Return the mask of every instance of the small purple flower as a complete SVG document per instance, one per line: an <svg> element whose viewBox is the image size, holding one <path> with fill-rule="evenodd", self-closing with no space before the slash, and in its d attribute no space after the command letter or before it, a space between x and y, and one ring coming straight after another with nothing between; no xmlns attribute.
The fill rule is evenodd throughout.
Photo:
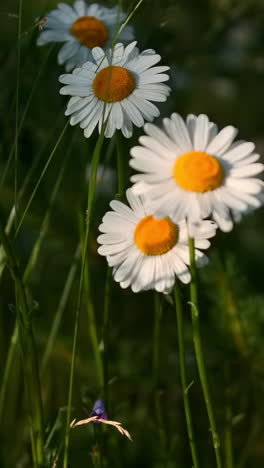
<svg viewBox="0 0 264 468"><path fill-rule="evenodd" d="M105 408L105 404L103 400L102 399L98 399L95 403L92 412L90 413L90 417L96 416L101 419L108 420L108 417ZM92 422L99 423L101 422L99 421L93 420L95 421Z"/></svg>
<svg viewBox="0 0 264 468"><path fill-rule="evenodd" d="M126 436L128 439L132 441L132 440L131 436L127 430L123 428L122 423L115 421L113 421L109 420L105 409L105 405L103 400L102 399L98 399L95 403L92 411L89 417L89 418L83 420L77 421L75 419L71 422L70 427L73 428L77 426L87 424L91 422L96 423L105 423L103 424L114 426L121 434Z"/></svg>

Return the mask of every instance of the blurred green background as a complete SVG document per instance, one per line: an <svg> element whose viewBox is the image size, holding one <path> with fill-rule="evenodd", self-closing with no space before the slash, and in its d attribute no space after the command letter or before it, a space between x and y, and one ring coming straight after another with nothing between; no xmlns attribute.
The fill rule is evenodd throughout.
<svg viewBox="0 0 264 468"><path fill-rule="evenodd" d="M153 48L161 55L163 64L170 66L172 95L160 108L162 118L175 111L185 116L189 113L207 113L220 127L231 124L239 128L239 138L256 142L257 152L264 154L264 4L263 0L144 0L132 20L139 49ZM180 382L175 311L171 298L160 298L162 305L159 372L157 379L153 373L154 294L150 292L136 295L111 283L107 352L108 374L108 391L107 410L109 417L122 422L132 435L133 443L121 437L115 429L95 430L93 425L72 430L70 457L70 467L93 467L91 454L96 450L96 443L103 439L108 467L126 467L191 467ZM264 464L263 422L264 418L264 310L263 278L264 274L263 239L264 233L263 208L245 218L230 234L218 234L209 253L211 264L201 272L200 291L203 341L224 459L228 449L228 433L233 435L234 468L262 468ZM30 206L18 236L14 240L14 228L10 232L22 269L25 269L31 253L40 233L44 234L37 261L27 279L33 306L33 320L41 371L41 380L47 444L51 459L62 439L67 397L74 321L80 271L74 257L84 225L89 163L97 135L86 141L79 126L67 129ZM56 6L57 2L24 0L22 12L21 69L19 100L19 119L28 105L19 139L18 168L18 190L28 181L19 200L18 217L19 221L50 154L66 122L64 115L67 99L59 94L58 77L64 70L57 65L56 56L60 45L40 47L35 45L38 32L34 28L34 20ZM0 215L5 224L14 203L14 152L10 159L15 137L15 103L17 56L17 23L18 1L1 1L0 12L0 89L0 178L1 184ZM31 467L30 446L20 353L16 348L2 408L0 431L0 468ZM91 274L90 299L93 303L100 341L102 328L107 268L105 260L97 254L96 238L100 221L110 201L117 193L115 139L104 142L103 161L104 165L98 187L89 251ZM101 396L91 342L88 303L85 299L82 309L74 392L74 417L87 418L95 400ZM185 304L185 320L188 378L194 382L189 392L194 418L195 433L202 468L214 467L214 456L206 413L196 368L192 340L188 288L181 288ZM1 278L0 311L0 386L2 380L15 323L13 282L6 268ZM70 268L75 274L51 355L43 364L49 335ZM129 148L135 144L142 130L136 129L132 139L124 142L124 157L129 159ZM50 201L55 184L60 176L61 183L51 207ZM123 9L130 10L135 3L123 1ZM49 215L44 229L42 222L49 208Z"/></svg>

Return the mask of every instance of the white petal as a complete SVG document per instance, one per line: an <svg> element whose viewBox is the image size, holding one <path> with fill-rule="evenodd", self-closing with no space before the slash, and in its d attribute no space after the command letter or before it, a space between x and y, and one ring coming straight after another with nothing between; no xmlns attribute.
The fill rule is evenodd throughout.
<svg viewBox="0 0 264 468"><path fill-rule="evenodd" d="M176 151L175 145L171 140L166 134L166 133L153 124L148 123L144 125L144 129L147 135L151 136L152 138L157 140L160 144L172 151Z"/></svg>
<svg viewBox="0 0 264 468"><path fill-rule="evenodd" d="M146 214L142 202L141 198L138 196L134 195L131 189L128 189L126 192L126 197L128 202L132 209L137 215L138 216L143 218Z"/></svg>
<svg viewBox="0 0 264 468"><path fill-rule="evenodd" d="M100 255L113 255L113 254L121 252L129 247L130 243L129 241L123 241L118 244L108 245L101 245L98 250L98 251Z"/></svg>
<svg viewBox="0 0 264 468"><path fill-rule="evenodd" d="M241 178L246 177L250 177L256 175L260 173L264 170L264 165L260 163L258 163L254 164L246 165L238 167L235 166L230 172L230 176L235 177Z"/></svg>
<svg viewBox="0 0 264 468"><path fill-rule="evenodd" d="M81 98L79 96L75 96L71 98L70 97L69 103L68 101L66 112L65 110L65 115L67 115L67 116L77 111L79 111L85 106L86 106L89 101L90 101L91 97Z"/></svg>
<svg viewBox="0 0 264 468"><path fill-rule="evenodd" d="M117 269L114 276L115 281L120 282L120 281L124 281L127 277L131 275L131 272L135 266L137 261L138 260L140 255L138 251L135 248L131 254L126 259Z"/></svg>
<svg viewBox="0 0 264 468"><path fill-rule="evenodd" d="M175 160L175 151L172 151L167 148L166 148L158 141L153 138L144 135L139 138L139 142L148 149L158 156L159 156L160 159L164 159L170 161L172 165L173 164ZM134 155L131 149L131 155L135 156Z"/></svg>
<svg viewBox="0 0 264 468"><path fill-rule="evenodd" d="M98 47L94 47L92 50L92 54L94 59L99 67L107 66L109 65L105 52L102 48Z"/></svg>
<svg viewBox="0 0 264 468"><path fill-rule="evenodd" d="M209 121L207 116L203 114L199 115L196 121L195 129L194 134L194 147L195 151L205 151L206 147L208 143L209 133Z"/></svg>
<svg viewBox="0 0 264 468"><path fill-rule="evenodd" d="M74 8L76 11L77 15L81 17L86 15L86 5L84 1L82 0L78 0L74 2Z"/></svg>
<svg viewBox="0 0 264 468"><path fill-rule="evenodd" d="M77 41L73 40L74 41L68 41L63 45L58 54L58 63L61 64L65 63L65 61L69 59L75 55L78 51L80 47L80 45Z"/></svg>
<svg viewBox="0 0 264 468"><path fill-rule="evenodd" d="M238 161L242 159L246 156L250 155L253 151L255 147L254 143L249 142L245 142L241 144L235 144L234 147L227 152L222 155L223 159L227 161L232 162Z"/></svg>
<svg viewBox="0 0 264 468"><path fill-rule="evenodd" d="M176 142L184 153L192 150L192 144L188 130L184 121L179 114L175 113L171 114L171 119L174 125L175 133L174 137Z"/></svg>
<svg viewBox="0 0 264 468"><path fill-rule="evenodd" d="M128 220L134 224L137 220L133 211L123 203L117 200L112 200L110 203L111 208L115 211L123 216Z"/></svg>
<svg viewBox="0 0 264 468"><path fill-rule="evenodd" d="M87 127L92 119L92 118L94 114L97 110L99 105L101 105L101 102L95 97L87 104L87 108L86 109L88 113L87 117L82 120L80 124L80 127L83 129Z"/></svg>
<svg viewBox="0 0 264 468"><path fill-rule="evenodd" d="M226 186L232 188L233 188L239 191L247 193L254 194L260 193L263 187L262 185L262 181L258 179L251 178L249 179L243 178L242 180L237 178L231 178L231 177L226 179Z"/></svg>
<svg viewBox="0 0 264 468"><path fill-rule="evenodd" d="M260 156L259 154L254 153L244 158L243 159L236 162L236 167L241 167L245 165L248 165L255 162L259 160Z"/></svg>
<svg viewBox="0 0 264 468"><path fill-rule="evenodd" d="M103 244L108 244L110 245L119 243L124 241L124 234L123 234L119 232L113 232L111 233L105 233L98 236L97 241L98 243Z"/></svg>
<svg viewBox="0 0 264 468"><path fill-rule="evenodd" d="M69 34L67 30L46 30L41 33L41 34L38 39L37 42L38 45L42 45L51 42L63 42L71 40L71 36Z"/></svg>
<svg viewBox="0 0 264 468"><path fill-rule="evenodd" d="M228 219L222 217L217 213L219 212L214 211L213 214L213 218L216 222L221 230L224 232L229 232L231 231L233 227L233 223L231 219L230 218Z"/></svg>
<svg viewBox="0 0 264 468"><path fill-rule="evenodd" d="M127 98L123 100L122 99L121 104L122 108L124 108L128 116L134 124L135 125L138 127L142 127L144 124L144 120L140 112L139 111L129 99L130 98Z"/></svg>
<svg viewBox="0 0 264 468"><path fill-rule="evenodd" d="M209 144L206 151L211 154L214 155L220 155L228 149L235 137L237 133L237 129L235 127L231 126L227 126L221 130Z"/></svg>

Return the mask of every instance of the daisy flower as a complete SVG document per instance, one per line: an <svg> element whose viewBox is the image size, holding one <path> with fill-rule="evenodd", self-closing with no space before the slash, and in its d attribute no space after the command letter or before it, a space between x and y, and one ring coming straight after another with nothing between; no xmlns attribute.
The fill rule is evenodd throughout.
<svg viewBox="0 0 264 468"><path fill-rule="evenodd" d="M88 61L80 68L75 69L72 74L64 74L59 77L59 81L67 85L61 88L60 93L73 96L70 100L65 114L71 116L70 121L71 125L79 124L84 131L85 137L89 137L98 123L100 132L103 122L107 121L105 132L105 137L112 137L116 129L121 129L124 137L131 137L133 124L139 127L143 126L144 120L151 121L159 115L159 110L151 101L165 101L170 91L169 87L162 83L170 78L163 72L169 70L168 66L153 66L162 59L151 48L140 53L134 41L125 48L121 43L116 44L113 50L111 49L105 53L102 48L97 47L92 50L93 61Z"/></svg>
<svg viewBox="0 0 264 468"><path fill-rule="evenodd" d="M124 22L126 15L117 7L109 8L93 3L88 6L84 0L76 0L72 7L64 3L59 3L57 9L53 10L46 15L45 20L45 24L42 25L44 30L40 35L37 41L37 45L43 45L50 42L63 42L64 44L60 50L58 56L58 64L65 64L66 71L70 71L75 67L80 66L85 62L91 58L91 52L92 48L99 46L107 49L110 45L119 26ZM131 41L134 37L132 26L126 26L119 36L119 39L124 42Z"/></svg>
<svg viewBox="0 0 264 468"><path fill-rule="evenodd" d="M102 233L97 240L101 245L98 250L99 254L106 256L109 266L113 267L113 276L123 289L131 286L134 293L143 290L154 289L159 292L169 293L173 286L176 276L184 283L190 282L191 277L188 267L189 263L188 230L186 221L182 220L176 224L168 217L157 219L153 215L153 206L143 197L134 195L132 190L128 189L126 194L130 207L117 200L111 201L110 205L113 211L107 212L99 229ZM215 236L216 226L213 221L203 221L198 225L192 228L192 234L195 239L197 265L201 266L207 263L207 257L199 249L207 249L210 245L208 238Z"/></svg>
<svg viewBox="0 0 264 468"><path fill-rule="evenodd" d="M170 216L174 222L186 218L192 222L211 216L223 231L228 231L233 228L233 220L238 221L242 214L260 206L261 202L259 196L263 188L263 181L254 177L263 171L264 165L258 162L259 155L254 152L255 145L251 142L239 141L234 142L238 130L232 126L228 126L219 131L215 123L209 121L208 117L202 114L198 116L189 114L185 122L179 114L173 113L170 118L163 119L164 130L150 124L145 125L146 136L140 137L139 141L142 146L132 147L130 165L141 173L135 175L130 179L134 182L133 191L137 194L147 194L152 199L156 216Z"/></svg>

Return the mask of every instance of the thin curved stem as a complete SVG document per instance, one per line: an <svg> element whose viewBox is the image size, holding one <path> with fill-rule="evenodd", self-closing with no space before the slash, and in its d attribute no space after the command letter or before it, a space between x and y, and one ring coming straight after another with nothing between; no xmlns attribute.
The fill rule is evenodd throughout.
<svg viewBox="0 0 264 468"><path fill-rule="evenodd" d="M0 221L0 240L4 248L7 260L7 265L14 280L16 291L16 308L18 327L18 332L21 345L22 354L24 369L24 377L31 417L32 441L32 447L38 468L42 467L44 463L43 428L43 419L41 393L35 344L31 320L31 314L25 288L20 270L12 247L6 235L5 229Z"/></svg>
<svg viewBox="0 0 264 468"><path fill-rule="evenodd" d="M94 305L92 297L92 293L91 280L89 268L89 263L86 266L86 293L87 303L88 321L88 325L90 336L96 367L99 386L100 392L103 391L104 385L104 371L102 355L100 350L95 315Z"/></svg>
<svg viewBox="0 0 264 468"><path fill-rule="evenodd" d="M23 274L23 282L27 285L29 278L33 272L38 259L40 250L48 231L50 220L51 212L57 196L60 187L62 182L66 166L71 152L72 147L71 144L67 153L66 153L64 161L52 192L48 208L40 228L38 237L35 243ZM8 351L5 370L0 391L0 421L4 407L4 401L7 389L8 380L15 356L17 344L18 344L18 324L16 320ZM10 215L5 231L7 235L9 229L10 231L13 218ZM4 266L4 260L2 257L3 263L0 267L0 279ZM4 253L3 246L0 246L0 256ZM47 352L50 348L46 347L45 356ZM14 212L14 210L10 213Z"/></svg>
<svg viewBox="0 0 264 468"><path fill-rule="evenodd" d="M40 161L44 151L46 144L37 154L27 174L19 191L18 196L18 201L19 203L25 193L29 183ZM14 224L15 220L15 207L14 204L10 211L8 219L6 224L5 231L8 236L10 234ZM4 247L0 246L0 281L5 267L5 260L3 248ZM0 183L0 190L1 188L1 181Z"/></svg>
<svg viewBox="0 0 264 468"><path fill-rule="evenodd" d="M82 255L82 262L80 279L78 296L76 312L74 332L73 340L72 355L70 373L68 398L66 424L65 441L63 463L63 468L67 468L68 464L69 438L71 413L75 368L77 344L79 329L80 314L83 292L88 244L91 224L93 203L95 194L97 173L102 145L104 140L104 133L106 124L104 124L96 144L92 158L89 184L88 189L86 220L86 225Z"/></svg>
<svg viewBox="0 0 264 468"><path fill-rule="evenodd" d="M159 379L160 356L160 327L162 315L161 297L160 297L159 293L155 292L154 295L154 316L153 339L153 353L152 357L153 379L153 384L156 389Z"/></svg>
<svg viewBox="0 0 264 468"><path fill-rule="evenodd" d="M21 27L22 7L23 1L19 0L18 24L17 39L17 66L16 89L16 97L15 120L15 138L14 151L15 155L14 174L14 196L15 218L15 223L17 223L18 202L17 198L18 176L18 148L19 126L19 107L20 75L20 70L21 48L20 36L21 34Z"/></svg>
<svg viewBox="0 0 264 468"><path fill-rule="evenodd" d="M103 346L103 355L104 377L104 400L107 408L109 404L108 391L108 354L109 344L108 337L110 306L110 301L112 285L112 275L111 268L108 266L107 271L105 285L104 301L103 318L102 336Z"/></svg>
<svg viewBox="0 0 264 468"><path fill-rule="evenodd" d="M225 464L226 468L234 468L233 452L232 433L232 410L230 402L226 402L225 413L225 430L224 435L225 457Z"/></svg>
<svg viewBox="0 0 264 468"><path fill-rule="evenodd" d="M34 198L40 184L46 172L61 141L62 140L67 128L69 124L69 122L67 122L64 127L48 159L43 169L35 187L31 195L17 227L15 233L15 237L16 237L23 223L24 219L31 204Z"/></svg>
<svg viewBox="0 0 264 468"><path fill-rule="evenodd" d="M50 332L47 340L47 344L41 363L41 372L42 374L45 370L48 362L52 353L53 346L60 326L63 315L72 287L74 280L76 276L80 257L81 248L79 243L74 254L73 260L68 273L58 305L57 309L55 313L54 318Z"/></svg>
<svg viewBox="0 0 264 468"><path fill-rule="evenodd" d="M16 123L17 127L16 129L17 137L14 142L9 153L5 167L1 175L0 184L0 190L4 182L7 174L14 154L16 150L16 142L21 133L22 128L30 106L32 101L33 96L37 88L38 83L41 76L45 68L49 58L52 50L55 47L52 45L48 50L48 52L40 65L37 75L32 84L31 90L23 111L20 121Z"/></svg>
<svg viewBox="0 0 264 468"><path fill-rule="evenodd" d="M185 358L184 332L183 327L183 320L182 305L181 294L179 286L177 280L176 280L174 288L174 293L176 310L177 328L178 335L179 357L182 391L187 429L188 436L192 459L194 468L199 468L199 463L197 451L194 436L191 411L188 392L190 388L190 384L187 384L187 378Z"/></svg>
<svg viewBox="0 0 264 468"><path fill-rule="evenodd" d="M116 43L118 39L118 38L135 13L143 1L144 0L139 0L138 2L122 24L121 25L115 34L113 39L112 42L111 47L113 48Z"/></svg>
<svg viewBox="0 0 264 468"><path fill-rule="evenodd" d="M193 339L199 375L210 425L211 435L212 433L213 444L217 464L217 468L221 468L222 467L220 451L220 443L216 425L212 402L208 382L201 339L199 317L198 297L197 278L197 273L195 257L195 252L194 239L189 237L190 268L191 272L191 283L190 287L191 299L191 310L193 330Z"/></svg>
<svg viewBox="0 0 264 468"><path fill-rule="evenodd" d="M124 156L125 158L123 147L122 136L120 132L116 132L116 140L117 160L118 182L118 195L120 200L123 200L125 196L125 192L127 177L127 173L126 175L127 169L127 165L125 165L125 161Z"/></svg>
<svg viewBox="0 0 264 468"><path fill-rule="evenodd" d="M4 372L2 379L0 393L0 421L4 420L3 419L3 414L5 406L5 399L7 391L8 383L10 374L13 364L15 356L16 356L18 340L18 327L17 320L16 320L8 351L7 356Z"/></svg>

